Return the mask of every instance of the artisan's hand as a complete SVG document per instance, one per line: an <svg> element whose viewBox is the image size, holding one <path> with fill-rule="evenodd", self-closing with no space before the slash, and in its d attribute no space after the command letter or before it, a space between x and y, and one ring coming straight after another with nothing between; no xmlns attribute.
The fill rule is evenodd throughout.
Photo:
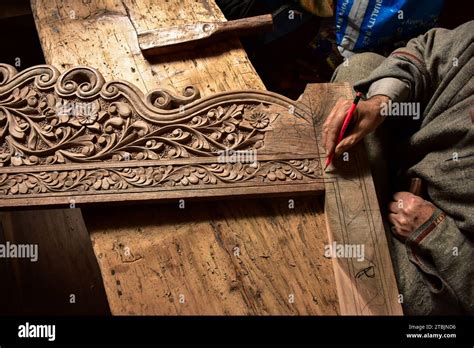
<svg viewBox="0 0 474 348"><path fill-rule="evenodd" d="M328 154L335 150L335 155L338 156L357 143L366 135L375 130L383 121L383 117L380 113L382 103L388 103L389 98L382 95L376 95L366 101L361 100L358 104L351 121L352 126L350 132L347 132L341 142L336 146L337 139L348 111L352 104L352 100L342 99L338 100L326 120L323 126L322 142Z"/></svg>
<svg viewBox="0 0 474 348"><path fill-rule="evenodd" d="M398 237L404 240L414 231L430 218L433 214L436 208L433 204L425 200L420 197L408 192L398 192L393 196L394 201L389 204L389 210L390 212L388 218L390 222L394 226L393 231Z"/></svg>

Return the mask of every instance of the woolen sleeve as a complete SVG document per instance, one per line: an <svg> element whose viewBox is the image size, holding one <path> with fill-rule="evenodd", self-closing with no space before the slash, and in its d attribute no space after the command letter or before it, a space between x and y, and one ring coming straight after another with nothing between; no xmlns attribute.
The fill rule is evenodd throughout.
<svg viewBox="0 0 474 348"><path fill-rule="evenodd" d="M355 84L354 89L367 93L371 85L377 81L387 78L391 78L399 80L408 87L406 98L404 101L419 102L426 105L443 78L455 64L457 58L453 56L453 47L456 43L456 37L463 35L471 35L468 30L472 29L472 23L467 23L453 30L449 30L438 28L433 29L422 35L409 41L406 47L400 48L391 53L391 55L365 79Z"/></svg>
<svg viewBox="0 0 474 348"><path fill-rule="evenodd" d="M458 300L460 307L470 314L474 314L474 244L457 226L454 221L438 208L428 220L410 235L406 242L406 246L409 258L421 271L426 284L433 296L445 297L447 293Z"/></svg>
<svg viewBox="0 0 474 348"><path fill-rule="evenodd" d="M410 88L408 84L396 78L387 77L376 81L371 84L369 89L367 93L367 98L377 95L383 95L389 97L392 101L397 102L402 102L407 100Z"/></svg>

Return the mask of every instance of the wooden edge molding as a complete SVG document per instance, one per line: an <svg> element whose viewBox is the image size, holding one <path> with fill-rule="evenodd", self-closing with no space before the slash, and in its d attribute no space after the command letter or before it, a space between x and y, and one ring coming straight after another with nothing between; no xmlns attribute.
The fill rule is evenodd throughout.
<svg viewBox="0 0 474 348"><path fill-rule="evenodd" d="M311 109L303 104L271 92L253 90L222 93L203 98L195 87L189 86L179 96L162 88L144 94L134 85L125 81L105 81L101 74L93 68L78 66L61 73L54 66L42 65L29 68L19 73L10 65L0 64L0 207L62 205L73 202L82 203L174 199L191 197L244 195L257 193L302 192L322 192L324 188L320 159Z"/></svg>
<svg viewBox="0 0 474 348"><path fill-rule="evenodd" d="M329 242L333 254L332 258L340 309L340 313L344 315L403 315L401 304L398 301L399 292L389 251L387 239L364 145L359 143L353 150L349 151L347 161L336 159L333 164L333 168L325 174L325 215ZM347 84L327 84L332 86L330 96L334 100L327 100L331 107L339 97L344 97L350 100L353 96L352 88ZM306 98L305 104L314 105L317 100L311 100L325 84L307 86L303 98ZM325 110L324 115L328 114L330 110ZM338 254L343 249L342 255Z"/></svg>
<svg viewBox="0 0 474 348"><path fill-rule="evenodd" d="M363 256L343 255L346 257L332 257L341 314L350 315L403 315L401 304L397 301L399 294L384 228L378 203L363 144L359 144L350 154L354 159L352 165L338 160L336 173L337 180L325 180L325 213L329 242L332 246L343 247L351 251L361 251Z"/></svg>

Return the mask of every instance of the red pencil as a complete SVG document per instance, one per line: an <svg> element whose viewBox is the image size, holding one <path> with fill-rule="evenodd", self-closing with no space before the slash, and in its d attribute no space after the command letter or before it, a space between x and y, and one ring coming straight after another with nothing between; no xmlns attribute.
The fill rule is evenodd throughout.
<svg viewBox="0 0 474 348"><path fill-rule="evenodd" d="M343 123L341 130L340 130L336 145L340 143L344 136L344 134L352 118L355 111L357 105L359 101L362 96L362 92L357 92L352 104L349 110L348 111ZM332 161L334 156L334 150L333 152L329 154L326 160L325 167L324 169L325 171Z"/></svg>

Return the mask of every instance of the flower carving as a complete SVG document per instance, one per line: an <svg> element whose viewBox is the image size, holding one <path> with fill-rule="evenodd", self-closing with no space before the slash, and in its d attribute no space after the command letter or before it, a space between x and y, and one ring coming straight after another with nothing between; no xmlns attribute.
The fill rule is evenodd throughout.
<svg viewBox="0 0 474 348"><path fill-rule="evenodd" d="M64 99L56 104L56 112L57 120L53 120L51 124L56 125L66 124L78 128L85 127L93 131L98 132L102 129L99 122L106 114L105 112L100 112L100 104L97 100L91 103L73 103Z"/></svg>
<svg viewBox="0 0 474 348"><path fill-rule="evenodd" d="M80 125L82 125L86 126L94 124L98 118L97 115L97 113L93 114L81 113L77 115L76 116L77 120Z"/></svg>
<svg viewBox="0 0 474 348"><path fill-rule="evenodd" d="M274 120L278 117L278 113L271 112L271 108L263 105L264 104L260 104L252 109L248 110L244 113L243 120L240 125L252 129L259 131L265 131L270 129L268 128Z"/></svg>
<svg viewBox="0 0 474 348"><path fill-rule="evenodd" d="M45 86L43 79L43 71L39 68L36 75L30 73L19 81L17 88L3 92L0 83L0 167L6 166L37 165L61 163L79 163L103 161L152 160L217 156L220 152L230 150L256 150L264 146L265 133L270 130L282 107L269 101L256 102L255 99L205 103L205 108L201 112L197 110L190 113L184 108L178 112L173 110L186 104L200 96L195 89L188 89L182 99L164 91L152 92L144 98L132 88L123 89L122 83L112 82L102 89L103 79L94 69L79 67L57 76ZM183 184L195 182L203 173L183 175ZM165 116L162 111L156 109L168 110ZM157 98L164 99L157 104Z"/></svg>
<svg viewBox="0 0 474 348"><path fill-rule="evenodd" d="M268 126L270 122L269 118L265 113L261 112L255 112L251 114L249 118L249 122L251 126L258 129L262 129Z"/></svg>

